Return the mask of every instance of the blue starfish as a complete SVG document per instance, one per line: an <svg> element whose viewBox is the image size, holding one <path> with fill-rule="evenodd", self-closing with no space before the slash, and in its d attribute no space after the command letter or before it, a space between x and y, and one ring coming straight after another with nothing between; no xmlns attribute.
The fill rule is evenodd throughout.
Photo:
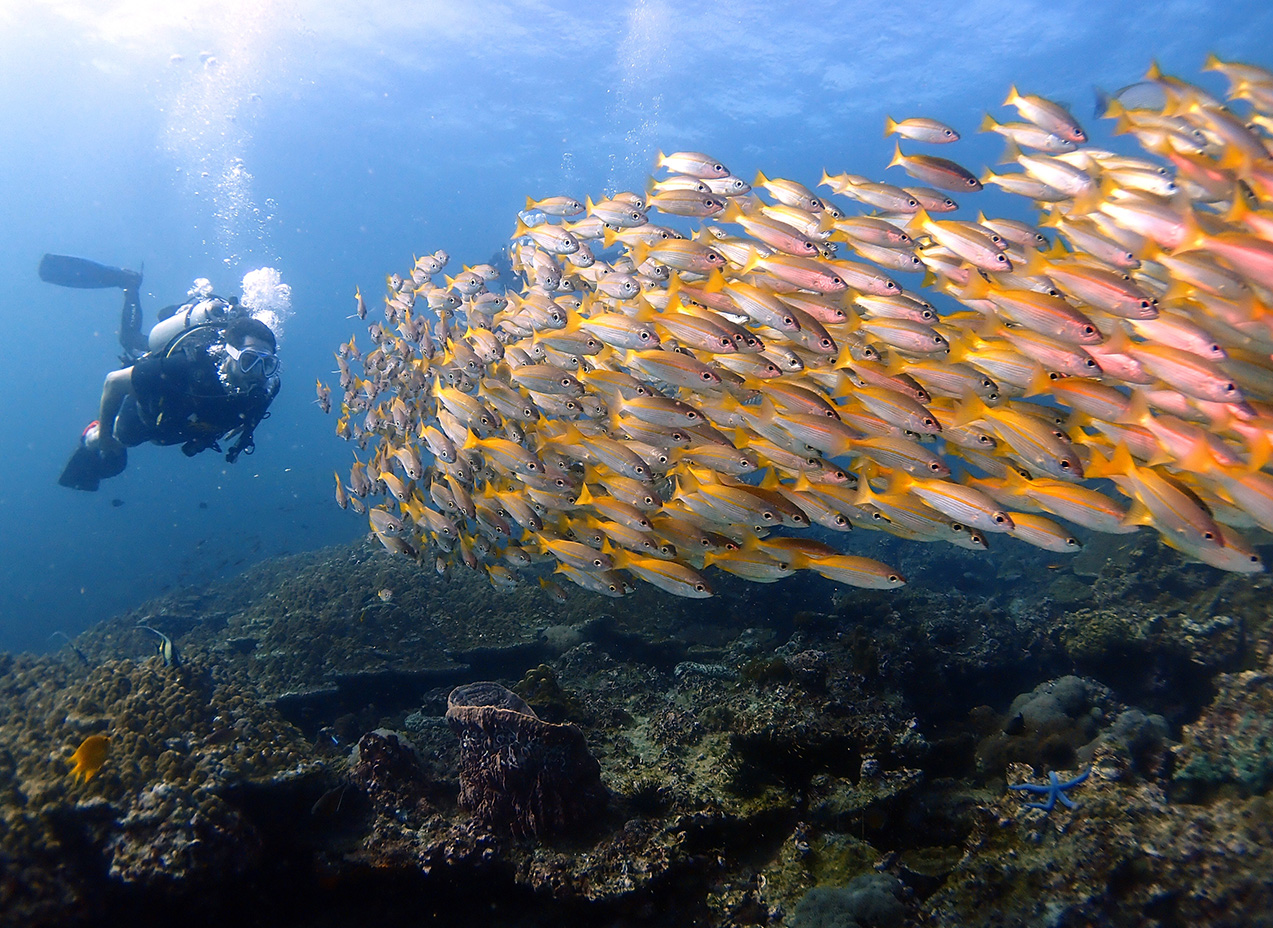
<svg viewBox="0 0 1273 928"><path fill-rule="evenodd" d="M1087 780L1091 772L1091 767L1073 779L1064 782L1060 781L1055 771L1049 772L1049 783L1045 785L1026 783L1014 785L1008 784L1009 789L1038 794L1046 795L1046 802L1025 802L1025 808L1040 809L1049 814L1059 801L1068 808L1074 809L1077 804L1066 795L1067 791L1080 785Z"/></svg>

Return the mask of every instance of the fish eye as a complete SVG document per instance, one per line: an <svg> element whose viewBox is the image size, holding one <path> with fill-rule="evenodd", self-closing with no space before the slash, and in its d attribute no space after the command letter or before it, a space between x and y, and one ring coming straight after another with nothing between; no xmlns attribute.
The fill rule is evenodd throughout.
<svg viewBox="0 0 1273 928"><path fill-rule="evenodd" d="M1001 514L997 514L993 517L996 524L1003 524L1007 521L1005 516Z"/></svg>
<svg viewBox="0 0 1273 928"><path fill-rule="evenodd" d="M1203 533L1204 539L1209 540L1214 540L1215 534L1208 531Z"/></svg>
<svg viewBox="0 0 1273 928"><path fill-rule="evenodd" d="M929 468L934 472L939 472L941 469L941 464L935 461L930 463Z"/></svg>
<svg viewBox="0 0 1273 928"><path fill-rule="evenodd" d="M966 526L961 523L957 522L952 522L950 526L953 531L957 532L961 532L966 530Z"/></svg>
<svg viewBox="0 0 1273 928"><path fill-rule="evenodd" d="M889 582L900 582L900 577L895 574L890 574L887 578Z"/></svg>
<svg viewBox="0 0 1273 928"><path fill-rule="evenodd" d="M906 202L909 207L918 207L919 205L917 200L910 198Z"/></svg>
<svg viewBox="0 0 1273 928"><path fill-rule="evenodd" d="M937 424L936 423L935 420L930 417L926 417L922 419L922 423L926 426L931 427Z"/></svg>
<svg viewBox="0 0 1273 928"><path fill-rule="evenodd" d="M1081 547L1081 543L1077 539L1072 537L1068 537L1065 541L1066 544L1071 547Z"/></svg>

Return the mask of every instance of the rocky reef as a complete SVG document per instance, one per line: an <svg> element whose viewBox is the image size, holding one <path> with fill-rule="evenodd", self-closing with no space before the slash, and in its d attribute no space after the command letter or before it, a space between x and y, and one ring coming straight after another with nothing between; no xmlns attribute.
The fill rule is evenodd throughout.
<svg viewBox="0 0 1273 928"><path fill-rule="evenodd" d="M1161 560L1150 538L1098 542L1060 570L1032 553L978 560L976 553L899 548L889 553L913 581L900 592L849 591L814 577L763 587L722 578L711 609L645 589L618 603L580 592L561 604L529 586L501 593L467 570L446 580L364 543L260 564L234 580L169 596L84 632L57 654L0 656L0 924L29 928L162 921L296 925L471 923L502 925L1253 925L1273 913L1273 731L1273 627L1268 612L1269 582ZM70 757L89 735L108 736L107 758L91 779L72 777ZM141 624L169 636L180 659L166 664Z"/></svg>

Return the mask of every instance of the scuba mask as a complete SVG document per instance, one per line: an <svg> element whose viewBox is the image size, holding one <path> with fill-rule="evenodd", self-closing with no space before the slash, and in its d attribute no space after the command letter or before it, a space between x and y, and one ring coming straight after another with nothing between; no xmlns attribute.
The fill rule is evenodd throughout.
<svg viewBox="0 0 1273 928"><path fill-rule="evenodd" d="M245 348L241 349L229 344L225 344L225 351L230 358L234 360L241 372L246 375L251 373L259 365L265 378L271 376L278 370L280 362L274 353L253 348Z"/></svg>

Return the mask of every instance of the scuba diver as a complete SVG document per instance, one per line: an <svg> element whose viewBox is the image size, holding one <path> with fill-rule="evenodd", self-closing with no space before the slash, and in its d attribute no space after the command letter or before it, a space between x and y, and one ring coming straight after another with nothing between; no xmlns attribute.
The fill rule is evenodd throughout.
<svg viewBox="0 0 1273 928"><path fill-rule="evenodd" d="M234 296L227 300L211 294L211 285L199 280L185 303L164 308L148 336L141 332L142 315L138 294L142 274L69 256L45 255L38 269L41 279L56 285L79 288L121 288L125 294L119 337L122 348L121 367L106 376L97 419L84 430L77 448L58 479L61 485L86 491L97 491L101 480L120 474L127 465L127 449L148 441L160 445L180 444L188 457L210 448L222 454L221 440L234 439L224 456L231 463L255 448L253 436L280 387L276 337L268 325L253 317Z"/></svg>

